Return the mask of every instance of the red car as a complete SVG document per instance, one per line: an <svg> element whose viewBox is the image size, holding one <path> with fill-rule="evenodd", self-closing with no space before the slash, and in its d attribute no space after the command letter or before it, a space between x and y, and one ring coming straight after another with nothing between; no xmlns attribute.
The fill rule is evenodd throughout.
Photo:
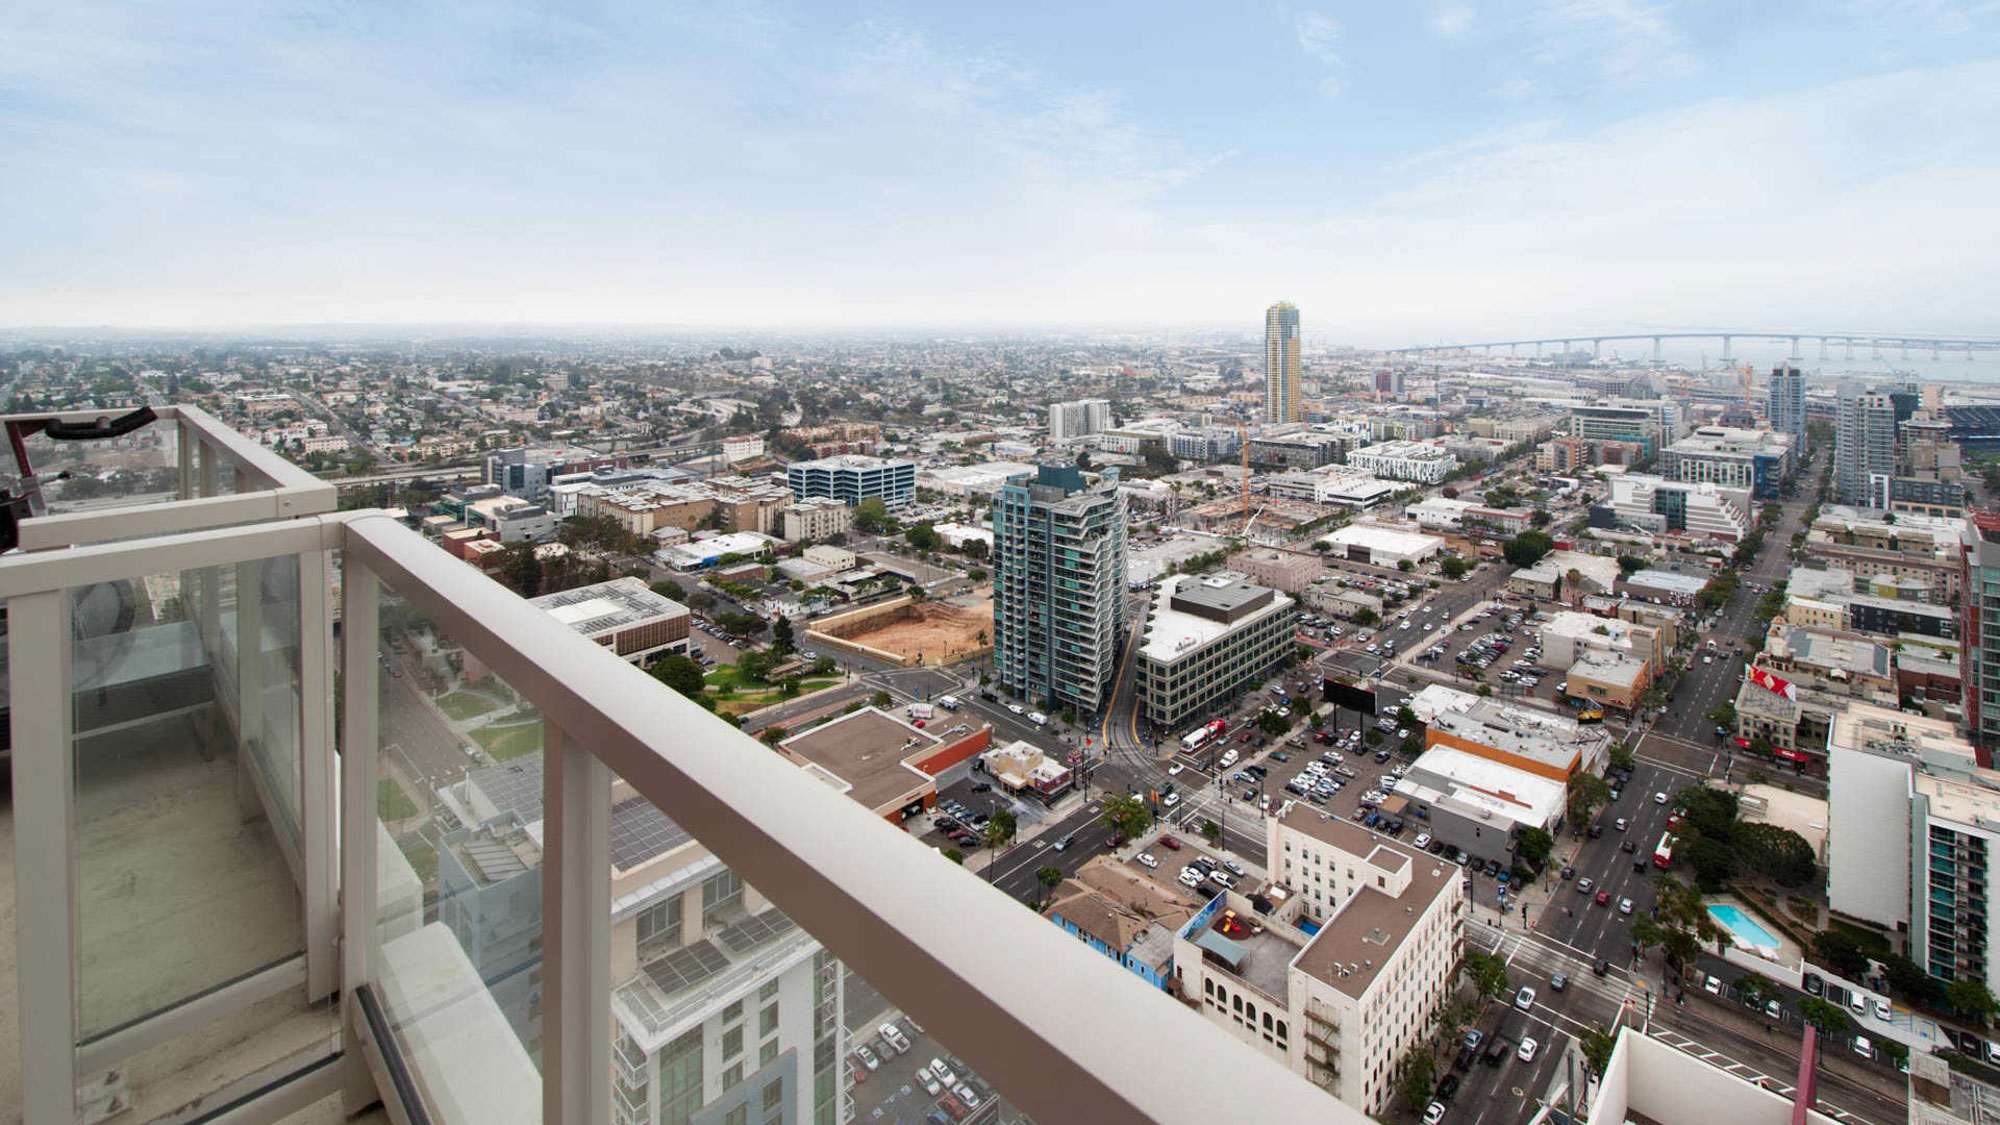
<svg viewBox="0 0 2000 1125"><path fill-rule="evenodd" d="M938 1106L954 1121L962 1121L970 1111L954 1094L948 1093L939 1099Z"/></svg>
<svg viewBox="0 0 2000 1125"><path fill-rule="evenodd" d="M1181 844L1176 837L1169 835L1163 835L1159 841L1160 845L1171 851L1176 851L1181 850Z"/></svg>
<svg viewBox="0 0 2000 1125"><path fill-rule="evenodd" d="M855 1066L851 1068L854 1083L857 1084L865 1083L868 1078L868 1071L863 1067Z"/></svg>
<svg viewBox="0 0 2000 1125"><path fill-rule="evenodd" d="M1610 900L1610 894L1606 891L1599 891L1595 896L1595 901L1597 905L1604 906L1609 904Z"/></svg>
<svg viewBox="0 0 2000 1125"><path fill-rule="evenodd" d="M1245 729L1239 737L1239 743L1249 743L1253 736L1253 731Z"/></svg>

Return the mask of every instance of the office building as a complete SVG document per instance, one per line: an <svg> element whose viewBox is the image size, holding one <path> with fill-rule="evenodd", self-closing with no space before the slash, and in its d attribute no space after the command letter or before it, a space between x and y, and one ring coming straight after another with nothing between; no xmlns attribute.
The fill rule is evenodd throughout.
<svg viewBox="0 0 2000 1125"><path fill-rule="evenodd" d="M1609 399L1603 402L1571 407L1567 421L1567 435L1589 443L1626 443L1638 446L1642 458L1653 456L1677 438L1679 425L1679 406L1672 399L1650 400Z"/></svg>
<svg viewBox="0 0 2000 1125"><path fill-rule="evenodd" d="M1346 1105L1379 1117L1396 1096L1394 1078L1398 1062L1431 1033L1458 960L1467 895L1466 879L1456 866L1300 804L1266 822L1268 912L1234 889L1216 897L1177 935L1173 972L1176 993L1208 1021L1327 1090Z"/></svg>
<svg viewBox="0 0 2000 1125"><path fill-rule="evenodd" d="M787 467L787 480L796 501L816 497L830 497L852 506L870 498L881 499L892 511L908 504L914 494L915 464L906 460L891 460L854 454L847 454L814 461L795 463Z"/></svg>
<svg viewBox="0 0 2000 1125"><path fill-rule="evenodd" d="M1850 384L1840 388L1836 404L1836 436L1833 467L1833 498L1836 503L1886 510L1889 506L1890 483L1898 474L1898 441L1900 424L1914 415L1920 396L1906 390L1883 388L1870 390Z"/></svg>
<svg viewBox="0 0 2000 1125"><path fill-rule="evenodd" d="M1828 890L1831 909L1908 935L1908 956L1933 975L1947 981L1963 976L1992 981L2000 971L2000 947L1987 936L2000 924L2000 897L1989 893L1993 859L2000 855L2000 774L1980 765L1973 750L1947 722L1856 701L1834 715L1829 735Z"/></svg>
<svg viewBox="0 0 2000 1125"><path fill-rule="evenodd" d="M1052 403L1048 409L1048 430L1050 442L1059 444L1084 438L1111 428L1111 404L1105 399L1088 399L1076 401Z"/></svg>
<svg viewBox="0 0 2000 1125"><path fill-rule="evenodd" d="M1149 723L1162 730L1178 727L1197 716L1206 721L1230 696L1259 685L1291 649L1293 598L1233 575L1178 575L1162 580L1154 595L1138 657L1137 691Z"/></svg>
<svg viewBox="0 0 2000 1125"><path fill-rule="evenodd" d="M1268 425L1299 422L1303 416L1300 392L1301 350L1299 310L1290 303L1280 302L1269 307L1266 318L1264 419Z"/></svg>
<svg viewBox="0 0 2000 1125"><path fill-rule="evenodd" d="M1600 724L1585 724L1567 716L1517 704L1482 698L1440 685L1430 685L1410 700L1410 706L1426 727L1426 749L1446 748L1462 752L1565 785L1579 772L1599 770L1607 756L1611 739Z"/></svg>
<svg viewBox="0 0 2000 1125"><path fill-rule="evenodd" d="M335 512L335 490L192 408L160 404L156 422L212 472L187 479L188 499L146 500L21 525L25 547L0 558L0 597L7 598L15 877L0 887L0 903L18 923L0 930L16 1013L38 1031L8 1045L9 1109L27 1123L175 1119L194 1110L241 1120L337 1119L385 1102L387 1119L513 1123L543 1121L837 1122L850 1116L841 1011L845 965L1035 1120L1224 1120L1251 1099L1270 1118L1361 1125L1365 1117L1146 985L866 808L447 554L387 513ZM450 922L437 893L446 862L457 864ZM537 904L538 932L525 934L516 913ZM235 661L245 638L263 658Z"/></svg>
<svg viewBox="0 0 2000 1125"><path fill-rule="evenodd" d="M638 577L626 577L533 598L531 603L586 638L617 653L622 658L643 667L664 652L687 654L693 614L686 607L653 591Z"/></svg>
<svg viewBox="0 0 2000 1125"><path fill-rule="evenodd" d="M1095 713L1107 700L1123 630L1127 501L1114 483L1090 488L1076 467L1043 465L1032 476L1021 474L1002 488L992 509L995 622L994 664L1000 681L1036 704Z"/></svg>
<svg viewBox="0 0 2000 1125"><path fill-rule="evenodd" d="M1803 373L1795 366L1787 365L1774 368L1771 375L1766 418L1772 431L1790 437L1794 451L1804 451L1806 429L1805 380Z"/></svg>
<svg viewBox="0 0 2000 1125"><path fill-rule="evenodd" d="M1621 523L1650 532L1729 542L1739 541L1750 532L1752 497L1747 489L1729 489L1709 482L1690 484L1645 474L1625 473L1612 477L1609 507Z"/></svg>
<svg viewBox="0 0 2000 1125"><path fill-rule="evenodd" d="M1696 429L1667 448L1662 457L1662 475L1673 480L1690 483L1711 482L1727 488L1747 490L1758 499L1777 499L1780 484L1792 472L1795 445L1789 435L1769 430L1742 429L1719 426L1704 426Z"/></svg>
<svg viewBox="0 0 2000 1125"><path fill-rule="evenodd" d="M1293 470L1268 475L1265 479L1269 494L1275 497L1343 507L1355 510L1366 510L1392 499L1399 490L1398 486L1370 474L1331 467L1315 471Z"/></svg>

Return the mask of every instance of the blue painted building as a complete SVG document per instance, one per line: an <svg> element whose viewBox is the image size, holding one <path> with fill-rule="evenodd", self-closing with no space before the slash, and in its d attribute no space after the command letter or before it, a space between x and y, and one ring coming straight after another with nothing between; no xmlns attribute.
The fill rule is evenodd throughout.
<svg viewBox="0 0 2000 1125"><path fill-rule="evenodd" d="M1175 933L1195 917L1202 904L1143 878L1109 857L1101 856L1090 861L1058 889L1050 914L1056 925L1157 989L1166 990L1172 977Z"/></svg>

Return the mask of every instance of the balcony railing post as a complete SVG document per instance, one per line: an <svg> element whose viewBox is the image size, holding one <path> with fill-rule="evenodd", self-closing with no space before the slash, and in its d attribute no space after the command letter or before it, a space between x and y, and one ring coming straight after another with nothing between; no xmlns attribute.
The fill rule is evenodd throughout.
<svg viewBox="0 0 2000 1125"><path fill-rule="evenodd" d="M336 848L339 786L336 772L335 731L329 584L329 551L315 550L299 553L300 629L299 662L301 709L298 806L304 872L304 917L308 976L307 995L313 1002L333 994L338 986L337 942L339 883Z"/></svg>
<svg viewBox="0 0 2000 1125"><path fill-rule="evenodd" d="M75 983L73 720L68 680L71 666L68 591L59 589L14 597L8 600L17 949L16 966L23 1121L31 1123L74 1121L77 1079Z"/></svg>
<svg viewBox="0 0 2000 1125"><path fill-rule="evenodd" d="M378 705L379 683L376 656L378 651L380 586L374 574L350 554L346 554L343 583L342 744L340 771L342 830L341 869L343 1001L351 1001L353 988L368 981L379 962L376 873L378 836L377 811Z"/></svg>
<svg viewBox="0 0 2000 1125"><path fill-rule="evenodd" d="M588 1125L609 1121L611 1015L609 1009L610 853L609 842L611 771L595 756L573 744L551 720L544 717L543 1010L543 1121Z"/></svg>

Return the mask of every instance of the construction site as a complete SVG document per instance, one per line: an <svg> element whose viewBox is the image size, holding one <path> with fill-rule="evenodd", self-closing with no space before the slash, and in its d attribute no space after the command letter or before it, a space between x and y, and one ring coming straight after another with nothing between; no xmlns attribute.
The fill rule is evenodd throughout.
<svg viewBox="0 0 2000 1125"><path fill-rule="evenodd" d="M907 666L942 665L970 659L990 651L994 629L994 610L990 596L983 592L948 600L918 600L906 597L820 619L806 634L808 641Z"/></svg>

